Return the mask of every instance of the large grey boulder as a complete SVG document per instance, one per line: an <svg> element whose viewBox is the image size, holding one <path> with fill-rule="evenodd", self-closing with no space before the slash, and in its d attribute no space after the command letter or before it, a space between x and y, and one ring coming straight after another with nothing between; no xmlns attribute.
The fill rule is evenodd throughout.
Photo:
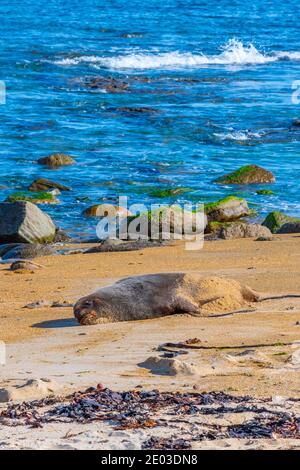
<svg viewBox="0 0 300 470"><path fill-rule="evenodd" d="M12 203L5 202L0 204L0 243L41 243L52 242L55 236L56 228L51 218L35 205L29 202L19 201Z"/></svg>
<svg viewBox="0 0 300 470"><path fill-rule="evenodd" d="M229 239L250 238L265 238L272 239L272 234L270 230L266 227L258 224L250 224L241 222L243 223L232 223L224 225L220 230L219 237L223 239Z"/></svg>
<svg viewBox="0 0 300 470"><path fill-rule="evenodd" d="M144 237L156 240L167 240L176 238L176 235L180 236L184 236L185 239L191 239L196 235L204 234L205 229L207 225L207 218L206 214L200 211L199 212L185 211L179 206L175 205L170 207L163 206L141 214L137 216L128 217L125 222L128 228L128 235L130 239L137 238L141 233Z"/></svg>

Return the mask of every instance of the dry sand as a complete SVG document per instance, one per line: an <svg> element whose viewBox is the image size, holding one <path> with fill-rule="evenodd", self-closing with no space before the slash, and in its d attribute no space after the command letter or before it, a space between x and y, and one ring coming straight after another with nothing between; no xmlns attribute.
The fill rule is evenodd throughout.
<svg viewBox="0 0 300 470"><path fill-rule="evenodd" d="M255 306L258 311L219 318L196 318L183 315L150 320L81 327L76 324L70 307L25 309L23 305L40 300L72 302L98 288L124 276L158 272L185 271L227 277L238 280L261 292L276 294L285 293L300 293L300 235L282 235L277 240L269 242L257 242L253 240L214 241L206 242L202 251L185 251L183 243L171 247L153 248L136 252L62 255L37 259L45 268L29 273L10 272L7 265L0 265L0 310L1 330L0 339L7 343L7 364L0 367L0 387L21 385L28 379L46 377L59 383L64 391L74 391L100 382L113 389L125 390L140 386L147 389L176 390L192 391L194 386L200 391L219 390L234 394L247 394L260 397L278 396L300 397L300 356L297 343L300 339L300 299L271 300ZM0 448L139 448L146 434L151 436L151 431L139 430L119 434L106 424L49 426L37 431L21 427L12 429L0 426ZM151 356L161 354L156 350L161 343L182 341L195 337L200 338L203 349L189 351L182 360L198 369L196 375L161 375L138 365ZM253 444L235 440L198 443L196 447L236 448L293 446L295 442L261 441ZM70 429L77 437L62 439Z"/></svg>

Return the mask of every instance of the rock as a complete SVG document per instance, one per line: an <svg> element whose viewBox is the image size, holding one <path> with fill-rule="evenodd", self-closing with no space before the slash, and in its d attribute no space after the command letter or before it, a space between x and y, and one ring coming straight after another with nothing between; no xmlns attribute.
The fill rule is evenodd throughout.
<svg viewBox="0 0 300 470"><path fill-rule="evenodd" d="M20 386L10 387L0 389L0 402L19 401L23 401L39 399L45 398L49 396L52 396L58 392L61 388L57 382L44 378L39 379L32 379L28 380L25 384Z"/></svg>
<svg viewBox="0 0 300 470"><path fill-rule="evenodd" d="M231 173L227 174L222 177L218 178L215 182L221 184L232 184L243 185L265 183L270 183L275 182L275 178L273 174L269 171L263 168L256 165L246 165Z"/></svg>
<svg viewBox="0 0 300 470"><path fill-rule="evenodd" d="M278 240L275 237L271 236L262 236L258 237L255 241L273 241Z"/></svg>
<svg viewBox="0 0 300 470"><path fill-rule="evenodd" d="M176 376L180 375L191 376L199 375L200 371L197 367L192 364L187 363L174 358L168 358L156 356L152 356L145 361L137 365L143 368L149 369L153 374L161 375Z"/></svg>
<svg viewBox="0 0 300 470"><path fill-rule="evenodd" d="M36 192L47 191L53 189L57 189L60 191L71 191L71 188L70 188L59 183L54 182L44 178L39 178L32 182L30 186L29 185L28 190L32 192Z"/></svg>
<svg viewBox="0 0 300 470"><path fill-rule="evenodd" d="M272 234L268 228L258 224L250 224L242 222L240 223L231 223L227 225L222 227L218 236L223 239L231 239L248 238L267 237L272 240Z"/></svg>
<svg viewBox="0 0 300 470"><path fill-rule="evenodd" d="M58 229L57 228L53 242L54 243L67 243L72 241L72 237L69 236L64 230Z"/></svg>
<svg viewBox="0 0 300 470"><path fill-rule="evenodd" d="M280 229L276 232L279 233L283 233L281 234L288 233L300 233L300 219L299 222L292 222L286 223L280 227Z"/></svg>
<svg viewBox="0 0 300 470"><path fill-rule="evenodd" d="M17 192L10 195L6 200L6 202L10 202L25 201L30 202L34 204L55 204L59 203L59 201L55 196L58 194L53 192L40 192L32 193L32 192L28 194L25 192ZM58 190L53 190L56 191Z"/></svg>
<svg viewBox="0 0 300 470"><path fill-rule="evenodd" d="M71 165L75 163L75 160L71 157L67 155L61 154L53 154L46 157L42 158L40 158L37 162L37 163L48 166L49 167L55 167Z"/></svg>
<svg viewBox="0 0 300 470"><path fill-rule="evenodd" d="M296 127L300 126L300 119L295 119L292 121L292 125L294 126L298 126Z"/></svg>
<svg viewBox="0 0 300 470"><path fill-rule="evenodd" d="M19 201L14 203L0 203L0 243L18 242L31 243L39 243L52 242L55 236L56 228L51 218L35 205L30 202Z"/></svg>
<svg viewBox="0 0 300 470"><path fill-rule="evenodd" d="M20 260L18 261L16 261L11 264L10 269L12 271L33 271L42 268L43 266L39 264L25 260L24 261Z"/></svg>
<svg viewBox="0 0 300 470"><path fill-rule="evenodd" d="M97 253L108 252L113 252L134 251L141 250L146 248L159 247L164 246L164 243L157 241L158 242L147 240L130 240L130 241L114 239L107 239L103 241L98 245L84 251L85 254Z"/></svg>
<svg viewBox="0 0 300 470"><path fill-rule="evenodd" d="M36 244L29 244L19 244L12 248L7 250L2 256L2 260L19 259L32 259L37 257L48 256L53 255L58 253L52 247L48 245Z"/></svg>
<svg viewBox="0 0 300 470"><path fill-rule="evenodd" d="M88 217L115 217L113 216L128 217L132 215L130 211L123 207L115 206L111 204L98 204L90 207L84 211L84 215Z"/></svg>
<svg viewBox="0 0 300 470"><path fill-rule="evenodd" d="M278 211L273 212L269 213L261 225L268 227L272 233L297 233L299 230L300 219L295 218Z"/></svg>
<svg viewBox="0 0 300 470"><path fill-rule="evenodd" d="M205 212L208 218L208 221L225 222L229 221L233 221L242 217L247 216L251 213L246 200L233 196L229 196L225 198L216 202L212 203L205 204Z"/></svg>
<svg viewBox="0 0 300 470"><path fill-rule="evenodd" d="M176 238L173 234L182 235L186 237L193 237L197 234L204 234L204 231L207 224L207 215L199 212L199 219L196 226L196 213L187 211L183 212L182 207L175 205L171 206L161 206L160 208L146 212L137 216L128 217L127 221L128 229L128 234L130 239L136 239L140 232L144 238L148 236L151 239L163 239L167 240L172 238Z"/></svg>

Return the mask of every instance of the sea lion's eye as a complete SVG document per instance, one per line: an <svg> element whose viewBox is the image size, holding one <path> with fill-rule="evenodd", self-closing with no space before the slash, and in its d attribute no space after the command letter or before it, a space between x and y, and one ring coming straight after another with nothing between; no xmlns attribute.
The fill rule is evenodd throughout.
<svg viewBox="0 0 300 470"><path fill-rule="evenodd" d="M87 300L84 302L84 306L88 307L89 306L93 305L93 302L91 300Z"/></svg>

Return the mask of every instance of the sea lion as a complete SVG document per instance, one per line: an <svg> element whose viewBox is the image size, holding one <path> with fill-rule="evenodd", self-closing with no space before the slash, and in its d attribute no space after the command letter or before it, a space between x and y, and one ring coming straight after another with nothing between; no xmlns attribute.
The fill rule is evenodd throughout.
<svg viewBox="0 0 300 470"><path fill-rule="evenodd" d="M80 299L74 306L74 314L81 325L90 325L100 323L135 320L141 320L182 313L198 316L206 316L232 313L243 307L248 307L253 302L257 302L262 299L261 295L250 288L241 284L237 281L218 277L203 277L199 274L175 273L160 273L126 278L119 281L114 284L100 289L94 293Z"/></svg>

